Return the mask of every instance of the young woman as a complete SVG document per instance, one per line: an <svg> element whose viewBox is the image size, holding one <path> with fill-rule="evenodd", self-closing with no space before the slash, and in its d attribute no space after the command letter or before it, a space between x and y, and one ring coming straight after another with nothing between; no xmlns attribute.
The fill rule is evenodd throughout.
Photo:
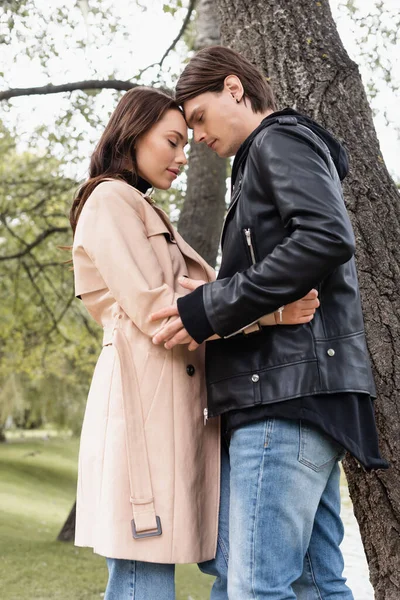
<svg viewBox="0 0 400 600"><path fill-rule="evenodd" d="M104 330L103 345L91 384L81 437L77 499L76 545L92 547L96 553L106 557L110 574L105 600L145 599L174 600L174 564L198 562L203 570L217 576L212 593L213 600L226 600L228 487L227 458L223 451L221 472L219 421L205 419L206 397L203 369L203 346L192 352L185 345L169 350L152 344L152 338L161 324L150 322L149 315L167 304L172 304L191 287L182 283L182 278L210 281L215 277L213 269L186 243L172 226L167 216L145 193L150 188L168 189L186 161L187 126L179 108L171 97L158 90L138 87L126 93L119 102L91 158L89 178L80 189L73 203L70 219L74 234L73 257L76 295L81 298L88 312ZM286 325L312 319L318 300L307 298L286 307L283 314ZM261 325L275 324L275 315L261 319ZM222 501L219 512L220 476ZM220 530L218 539L218 515L220 511Z"/></svg>

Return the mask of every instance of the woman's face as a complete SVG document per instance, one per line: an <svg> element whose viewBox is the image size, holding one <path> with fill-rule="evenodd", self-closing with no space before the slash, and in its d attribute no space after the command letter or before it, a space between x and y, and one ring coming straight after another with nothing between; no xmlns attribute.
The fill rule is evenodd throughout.
<svg viewBox="0 0 400 600"><path fill-rule="evenodd" d="M181 168L187 163L184 148L188 141L187 136L187 128L185 120L179 111L175 109L170 109L164 115L151 129L140 137L136 143L136 162L139 175L156 188L165 190L169 188L178 175Z"/></svg>

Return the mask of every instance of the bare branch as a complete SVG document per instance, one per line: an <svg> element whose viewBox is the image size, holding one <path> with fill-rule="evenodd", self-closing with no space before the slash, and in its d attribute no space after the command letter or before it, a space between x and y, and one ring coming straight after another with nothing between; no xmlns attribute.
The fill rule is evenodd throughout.
<svg viewBox="0 0 400 600"><path fill-rule="evenodd" d="M10 235L16 239L22 244L26 246L28 245L20 236L19 237L8 224L4 215L2 215L4 214L0 215L0 220L6 228Z"/></svg>
<svg viewBox="0 0 400 600"><path fill-rule="evenodd" d="M12 255L0 256L0 261L11 260L11 259L20 258L30 253L32 249L39 245L42 241L51 235L55 233L64 233L69 231L69 227L54 227L47 230L38 235L36 239L32 243L28 244L24 242L27 246L23 250Z"/></svg>
<svg viewBox="0 0 400 600"><path fill-rule="evenodd" d="M53 325L48 331L44 333L44 337L46 338L50 338L51 333L55 330L60 334L61 334L63 338L71 343L72 343L72 340L64 335L59 329L59 327L58 327L66 313L70 307L75 298L75 296L73 293L68 300L66 304L63 309L58 316L54 321Z"/></svg>
<svg viewBox="0 0 400 600"><path fill-rule="evenodd" d="M196 4L197 0L190 0L186 16L183 22L180 30L176 37L168 48L165 52L160 61L147 66L138 73L140 78L144 72L155 66L159 66L161 68L164 61L168 54L173 50L185 31L189 23Z"/></svg>
<svg viewBox="0 0 400 600"><path fill-rule="evenodd" d="M190 21L191 16L195 7L196 0L190 0L187 13L180 30L178 34L168 49L167 49L159 63L160 67L161 67L165 59L169 53L173 50L185 31Z"/></svg>
<svg viewBox="0 0 400 600"><path fill-rule="evenodd" d="M36 273L34 274L36 275L40 273L45 269L51 267L57 267L65 269L65 262L49 261L51 262L39 263L35 258L35 263L38 269Z"/></svg>
<svg viewBox="0 0 400 600"><path fill-rule="evenodd" d="M72 344L72 340L62 333L58 326L73 299L73 295L68 301L66 306L58 318L55 315L46 301L45 297L40 288L37 284L34 278L31 273L29 266L23 261L21 261L23 267L34 289L40 298L43 307L48 314L53 324L50 330L45 333L44 337L48 337L52 331L56 330L65 341Z"/></svg>
<svg viewBox="0 0 400 600"><path fill-rule="evenodd" d="M38 95L46 95L67 92L103 89L114 89L120 91L126 91L140 85L131 81L115 80L85 80L87 81L73 82L58 85L48 84L44 86L25 88L16 88L0 91L0 100L8 100L15 97ZM168 54L173 50L185 31L189 23L196 4L196 0L190 0L187 12L179 33L165 52L160 61L149 66L139 72L139 78L147 70L157 65L161 68L164 61Z"/></svg>
<svg viewBox="0 0 400 600"><path fill-rule="evenodd" d="M37 95L45 95L66 92L102 89L113 89L121 91L126 91L138 86L139 84L129 81L115 80L85 80L87 81L74 82L57 85L49 84L41 87L21 88L17 88L1 91L0 92L0 100L8 100L14 97Z"/></svg>

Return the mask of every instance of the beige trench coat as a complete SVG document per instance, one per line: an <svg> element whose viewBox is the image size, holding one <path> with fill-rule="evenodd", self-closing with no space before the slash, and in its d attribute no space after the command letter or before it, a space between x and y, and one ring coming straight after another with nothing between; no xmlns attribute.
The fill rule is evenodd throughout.
<svg viewBox="0 0 400 600"><path fill-rule="evenodd" d="M219 497L220 444L219 420L214 419L204 425L206 398L203 363L203 347L190 353L184 345L169 351L153 344L151 338L160 324L148 323L149 314L164 306L173 304L179 296L188 293L176 282L179 275L211 281L215 273L171 226L165 214L139 192L124 182L109 180L98 185L87 201L80 216L73 244L73 258L76 295L80 295L90 314L104 330L103 346L94 373L88 398L81 436L77 498L76 545L92 547L96 553L109 557L164 563L199 562L213 558L216 551ZM161 535L135 538L134 534L157 533Z"/></svg>

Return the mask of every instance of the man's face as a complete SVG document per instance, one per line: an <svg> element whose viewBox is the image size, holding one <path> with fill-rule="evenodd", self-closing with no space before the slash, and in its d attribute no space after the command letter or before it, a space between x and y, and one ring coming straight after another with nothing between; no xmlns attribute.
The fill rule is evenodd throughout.
<svg viewBox="0 0 400 600"><path fill-rule="evenodd" d="M193 129L195 142L204 142L221 157L227 157L235 155L240 146L249 134L246 116L247 110L243 110L243 102L238 104L229 89L225 88L220 92L206 92L185 102L183 106L185 117L189 127Z"/></svg>

